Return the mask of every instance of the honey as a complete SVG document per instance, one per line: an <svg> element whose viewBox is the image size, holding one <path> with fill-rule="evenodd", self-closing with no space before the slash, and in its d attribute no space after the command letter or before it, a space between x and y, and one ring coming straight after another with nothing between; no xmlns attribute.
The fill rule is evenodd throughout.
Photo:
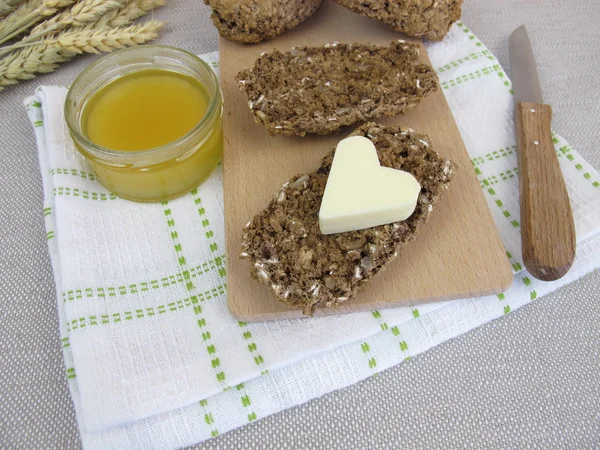
<svg viewBox="0 0 600 450"><path fill-rule="evenodd" d="M220 161L222 153L222 98L216 77L209 66L197 57L182 50L165 46L145 46L120 51L102 58L87 69L78 77L70 88L65 106L65 115L75 146L86 158L92 167L100 183L110 191L126 199L148 202L168 200L188 192L207 178Z"/></svg>
<svg viewBox="0 0 600 450"><path fill-rule="evenodd" d="M168 144L182 137L200 123L208 108L208 95L202 84L197 80L189 76L175 72L154 69L144 70L126 75L110 83L97 92L87 103L83 111L82 126L84 134L94 143L108 149L122 151L138 151L151 149Z"/></svg>

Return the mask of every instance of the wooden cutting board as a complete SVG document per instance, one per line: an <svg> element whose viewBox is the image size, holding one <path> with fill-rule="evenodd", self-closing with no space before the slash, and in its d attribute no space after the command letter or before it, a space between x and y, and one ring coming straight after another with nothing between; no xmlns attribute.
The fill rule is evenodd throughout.
<svg viewBox="0 0 600 450"><path fill-rule="evenodd" d="M224 97L224 188L227 274L227 298L230 311L237 319L245 321L260 321L302 317L301 312L277 301L267 287L251 278L248 260L239 259L242 230L251 217L264 208L283 183L296 174L313 170L325 154L350 132L349 128L334 136L297 138L269 136L264 128L253 121L244 94L238 90L234 77L241 69L253 66L255 60L262 52L277 49L284 51L294 46L319 45L336 41L387 44L403 36L377 22L352 13L329 0L325 0L315 15L295 29L271 41L252 46L236 44L222 38L220 43L222 88ZM320 309L315 315L336 314L499 293L512 283L512 271L491 215L451 112L440 89L407 114L382 121L411 128L430 137L432 144L441 156L452 159L459 167L454 179L415 240L402 249L399 255L375 281L355 298L335 309ZM430 63L423 47L420 55L423 61Z"/></svg>

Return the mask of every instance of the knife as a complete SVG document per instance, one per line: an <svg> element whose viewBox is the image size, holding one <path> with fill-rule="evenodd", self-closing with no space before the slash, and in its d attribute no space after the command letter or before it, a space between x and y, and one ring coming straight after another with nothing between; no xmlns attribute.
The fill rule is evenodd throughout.
<svg viewBox="0 0 600 450"><path fill-rule="evenodd" d="M552 110L550 106L543 103L543 99L531 46L525 27L521 26L510 35L509 47L515 106L515 127L518 149L522 246L524 265L533 277L549 282L558 279L565 275L571 266L575 256L575 230L572 212L567 191L553 143L551 130Z"/></svg>

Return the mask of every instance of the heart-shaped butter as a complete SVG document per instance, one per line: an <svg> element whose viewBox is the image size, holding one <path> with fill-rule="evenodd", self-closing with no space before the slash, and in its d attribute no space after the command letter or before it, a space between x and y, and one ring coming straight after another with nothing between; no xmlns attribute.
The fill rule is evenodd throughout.
<svg viewBox="0 0 600 450"><path fill-rule="evenodd" d="M404 171L381 166L373 143L367 138L360 136L353 136L340 141L337 146L319 212L319 221L320 229L323 234L331 234L364 229L407 219L414 212L421 187L413 175Z"/></svg>

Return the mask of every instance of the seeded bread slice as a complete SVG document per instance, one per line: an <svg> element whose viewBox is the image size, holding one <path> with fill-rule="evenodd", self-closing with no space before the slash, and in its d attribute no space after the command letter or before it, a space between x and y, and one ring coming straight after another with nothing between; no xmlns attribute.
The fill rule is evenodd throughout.
<svg viewBox="0 0 600 450"><path fill-rule="evenodd" d="M241 257L249 259L252 276L268 286L280 301L303 310L304 314L312 315L317 308L333 307L354 297L358 291L370 284L375 276L392 260L403 245L413 239L418 228L426 219L442 193L447 188L455 168L451 161L442 159L433 149L427 137L398 127L380 125L369 123L358 128L352 135L361 135L370 139L376 147L380 162L384 166L409 171L423 187L414 212L407 220L362 230L328 235L321 234L318 221L318 213L333 159L334 151L325 156L319 168L310 173L296 176L286 183L266 207L249 222L244 231Z"/></svg>
<svg viewBox="0 0 600 450"><path fill-rule="evenodd" d="M241 43L255 43L272 38L296 26L309 17L319 8L321 0L204 0L212 9L212 20L222 37Z"/></svg>
<svg viewBox="0 0 600 450"><path fill-rule="evenodd" d="M395 41L388 46L334 43L323 47L297 47L285 53L277 51L265 54L258 58L253 69L242 70L236 77L239 87L246 95L255 121L264 125L271 134L297 135L303 136L307 133L330 134L341 127L401 113L418 104L424 97L438 88L438 82L433 68L419 61L419 47L402 41Z"/></svg>
<svg viewBox="0 0 600 450"><path fill-rule="evenodd" d="M381 0L333 0L339 4L358 14L381 21L396 30L415 37L424 37L433 41L442 40L447 33L451 25L461 17L461 7L463 0L397 0L393 1Z"/></svg>

